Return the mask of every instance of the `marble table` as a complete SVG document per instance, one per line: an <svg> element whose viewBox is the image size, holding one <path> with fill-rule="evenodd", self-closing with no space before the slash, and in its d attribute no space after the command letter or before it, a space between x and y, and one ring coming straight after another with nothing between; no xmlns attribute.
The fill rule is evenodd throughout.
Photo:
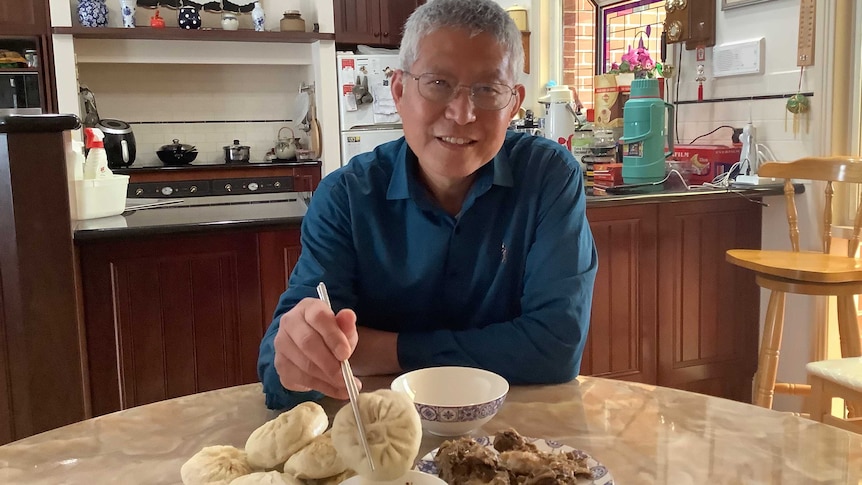
<svg viewBox="0 0 862 485"><path fill-rule="evenodd" d="M513 387L498 415L475 434L486 435L511 426L528 436L552 439L587 452L608 467L617 484L862 484L862 436L801 418L732 401L667 388L599 378L582 377L562 385ZM203 446L222 444L242 447L252 430L278 414L265 409L259 383L189 396L138 407L63 427L0 447L0 484L86 484L105 483L178 484L180 466ZM435 448L443 439L425 434L419 456ZM389 379L363 379L365 390L388 386ZM345 402L324 399L323 405L331 417Z"/></svg>

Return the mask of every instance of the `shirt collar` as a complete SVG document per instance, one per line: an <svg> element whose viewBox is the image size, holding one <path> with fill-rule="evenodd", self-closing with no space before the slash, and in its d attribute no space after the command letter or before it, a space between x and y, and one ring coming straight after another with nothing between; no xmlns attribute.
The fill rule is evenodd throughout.
<svg viewBox="0 0 862 485"><path fill-rule="evenodd" d="M409 147L405 141L396 154L392 175L387 192L387 200L410 199L410 180L417 183L417 175L418 159ZM493 180L491 184L506 187L513 187L513 181L512 166L505 142L491 162L493 169ZM479 169L479 179L485 178L483 173L488 164Z"/></svg>

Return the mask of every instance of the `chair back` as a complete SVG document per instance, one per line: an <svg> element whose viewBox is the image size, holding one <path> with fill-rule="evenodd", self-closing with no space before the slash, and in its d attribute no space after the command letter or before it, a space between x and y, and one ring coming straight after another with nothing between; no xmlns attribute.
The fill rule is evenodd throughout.
<svg viewBox="0 0 862 485"><path fill-rule="evenodd" d="M813 180L826 182L824 212L824 223L822 237L823 243L822 248L825 255L831 251L832 225L833 182L844 182L862 184L862 159L848 156L836 156L834 157L808 157L789 162L771 162L763 164L758 171L758 175L762 177L783 178L787 217L792 248L795 253L799 251L799 234L797 210L795 203L795 191L791 179ZM852 237L848 245L848 257L855 257L860 240L860 228L862 228L862 190L859 190L860 197L857 202Z"/></svg>

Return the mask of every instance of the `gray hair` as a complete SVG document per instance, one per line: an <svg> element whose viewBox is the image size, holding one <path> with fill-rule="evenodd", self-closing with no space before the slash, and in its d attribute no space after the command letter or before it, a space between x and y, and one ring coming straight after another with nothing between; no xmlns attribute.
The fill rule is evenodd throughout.
<svg viewBox="0 0 862 485"><path fill-rule="evenodd" d="M494 37L508 54L512 77L517 82L524 65L524 54L520 31L505 10L495 0L430 0L412 12L404 26L404 33L400 46L400 62L403 69L410 69L417 57L420 40L441 28L460 28L470 31L472 37L484 32Z"/></svg>

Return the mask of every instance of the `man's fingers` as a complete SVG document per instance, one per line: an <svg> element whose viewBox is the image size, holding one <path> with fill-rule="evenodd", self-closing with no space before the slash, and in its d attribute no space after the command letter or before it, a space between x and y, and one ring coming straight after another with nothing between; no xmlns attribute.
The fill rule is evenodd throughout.
<svg viewBox="0 0 862 485"><path fill-rule="evenodd" d="M336 322L341 330L347 338L352 353L358 342L358 336L356 324L357 317L354 311L350 309L342 309L336 316Z"/></svg>
<svg viewBox="0 0 862 485"><path fill-rule="evenodd" d="M304 307L304 314L305 320L320 336L336 360L341 361L349 358L352 348L345 334L341 329L338 324L331 324L336 321L332 312L322 301L318 304L310 304Z"/></svg>
<svg viewBox="0 0 862 485"><path fill-rule="evenodd" d="M316 390L326 395L339 399L347 399L348 395L346 389L343 385L343 381L337 381L341 386L337 387L326 380L319 379L301 371L283 354L277 353L275 356L275 366L281 383L284 388L291 391L298 391L303 392L311 390Z"/></svg>
<svg viewBox="0 0 862 485"><path fill-rule="evenodd" d="M304 374L317 381L337 382L340 375L340 364L332 358L328 348L317 333L308 326L297 325L281 327L277 336L276 353L280 354L292 364L297 374ZM310 385L310 383L300 381L299 383Z"/></svg>

